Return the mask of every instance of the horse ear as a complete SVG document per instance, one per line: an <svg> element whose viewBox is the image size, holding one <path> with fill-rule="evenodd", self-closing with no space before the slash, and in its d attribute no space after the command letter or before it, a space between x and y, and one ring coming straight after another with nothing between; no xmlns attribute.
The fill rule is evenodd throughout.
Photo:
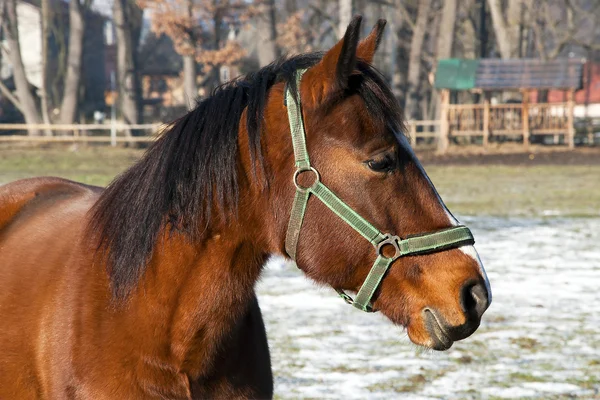
<svg viewBox="0 0 600 400"><path fill-rule="evenodd" d="M312 97L313 101L317 104L330 93L338 90L342 90L346 88L348 84L350 76L355 69L357 57L356 53L359 40L360 28L362 20L362 16L354 16L349 25L342 39L328 51L324 55L321 61L307 72L305 76L307 81L311 82L310 86L313 90Z"/></svg>
<svg viewBox="0 0 600 400"><path fill-rule="evenodd" d="M379 19L374 27L368 37L363 40L358 44L357 51L357 57L365 61L370 64L373 60L375 54L378 48L380 43L383 36L383 32L386 25L386 19Z"/></svg>

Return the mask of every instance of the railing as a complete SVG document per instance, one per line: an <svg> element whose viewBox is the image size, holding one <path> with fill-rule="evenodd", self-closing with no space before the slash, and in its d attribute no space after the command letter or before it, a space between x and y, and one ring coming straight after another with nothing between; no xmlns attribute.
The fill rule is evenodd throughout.
<svg viewBox="0 0 600 400"><path fill-rule="evenodd" d="M119 142L149 142L156 139L156 134L165 125L159 124L51 124L0 124L0 142L89 142L110 143L114 146ZM148 134L140 136L130 134L135 130L145 131ZM1 131L18 131L22 134L15 134L3 135ZM26 134L33 129L40 133L34 136ZM43 133L48 132L54 132L58 131L59 135L47 135ZM108 132L104 135L98 135L98 132ZM63 133L72 131L71 135Z"/></svg>
<svg viewBox="0 0 600 400"><path fill-rule="evenodd" d="M439 132L440 120L428 120L418 121L413 120L406 122L409 129L409 136L412 147L423 146L436 146L439 139Z"/></svg>
<svg viewBox="0 0 600 400"><path fill-rule="evenodd" d="M22 124L0 124L0 142L88 142L105 143L109 142L114 145L120 142L149 142L156 139L156 134L165 125L159 124L139 124L133 125L117 124L113 125L103 124L54 124L50 125L40 124L36 125ZM440 121L411 121L407 123L409 130L409 136L413 146L420 145L435 144L438 138ZM143 130L150 134L142 136L135 136L122 134L132 130ZM3 135L1 131L20 131L20 134ZM27 135L28 130L36 130L41 133L35 136ZM60 132L58 135L43 135L44 131ZM98 132L108 132L99 136ZM71 136L63 133L72 132ZM93 131L93 135L87 134Z"/></svg>
<svg viewBox="0 0 600 400"><path fill-rule="evenodd" d="M571 147L574 135L572 114L569 112L571 104L567 102L565 103L531 104L506 104L490 105L489 103L469 105L462 105L448 104L446 113L448 122L447 131L448 137L471 136L483 136L483 144L486 146L491 136L522 136L524 144L528 144L530 135L565 135L566 140Z"/></svg>
<svg viewBox="0 0 600 400"><path fill-rule="evenodd" d="M470 136L474 136L483 135L484 106L479 104L473 105L451 105L448 109L448 119L451 135L459 136L463 135Z"/></svg>
<svg viewBox="0 0 600 400"><path fill-rule="evenodd" d="M555 134L558 132L565 132L569 129L568 124L569 124L568 109L568 103L553 103L551 104L531 104L529 107L529 125L530 131L534 134Z"/></svg>
<svg viewBox="0 0 600 400"><path fill-rule="evenodd" d="M492 133L494 135L507 135L522 134L523 130L523 107L519 104L503 104L499 105L493 105L489 107L489 123L488 128Z"/></svg>
<svg viewBox="0 0 600 400"><path fill-rule="evenodd" d="M530 134L541 135L570 135L569 123L568 103L552 103L550 104L528 104L525 109L519 104L483 105L448 105L447 114L447 127L449 137L458 137L481 136L485 146L490 137L506 135L523 135L526 139ZM118 124L58 124L52 125L0 124L0 142L24 142L37 143L60 142L109 143L114 146L118 143L150 142L155 140L158 133L166 126L162 124L138 124L134 125ZM437 147L442 139L443 121L437 120L425 120L423 121L408 121L407 125L411 145L416 148ZM600 132L600 119L596 121L589 119L583 124L578 120L577 133L591 145L595 143L595 132ZM28 135L27 131L35 129L41 134L35 136ZM130 135L133 130L144 131L144 135ZM17 131L20 133L4 135L5 131ZM44 135L48 131L58 133L51 135ZM524 109L528 118L523 118Z"/></svg>

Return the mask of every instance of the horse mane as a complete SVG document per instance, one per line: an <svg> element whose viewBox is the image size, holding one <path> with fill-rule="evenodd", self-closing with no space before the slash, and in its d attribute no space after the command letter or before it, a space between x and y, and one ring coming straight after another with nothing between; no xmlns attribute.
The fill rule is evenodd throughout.
<svg viewBox="0 0 600 400"><path fill-rule="evenodd" d="M125 299L136 285L146 268L161 233L167 228L181 232L191 241L203 240L215 212L226 218L236 214L239 194L238 181L239 161L238 135L243 112L247 109L246 128L252 165L264 170L261 140L262 123L269 90L276 83L286 81L292 91L296 91L294 76L296 70L311 67L321 60L323 53L310 53L279 60L257 71L218 87L211 96L199 102L194 109L167 127L139 161L119 176L108 186L92 209L87 232L97 240L97 251L104 256L113 294L116 299ZM401 112L383 77L370 65L359 60L357 67L361 74L352 77L349 90L355 90L363 99L371 115L388 120L401 121ZM213 203L218 205L218 210L213 209Z"/></svg>

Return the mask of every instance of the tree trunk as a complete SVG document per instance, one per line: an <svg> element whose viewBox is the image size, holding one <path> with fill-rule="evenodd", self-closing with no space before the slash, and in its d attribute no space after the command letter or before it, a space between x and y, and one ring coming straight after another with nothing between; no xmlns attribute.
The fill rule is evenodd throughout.
<svg viewBox="0 0 600 400"><path fill-rule="evenodd" d="M260 67L265 66L272 62L280 55L276 43L277 36L276 27L276 13L274 0L268 0L259 5L259 10L257 24L258 43L257 50L258 59Z"/></svg>
<svg viewBox="0 0 600 400"><path fill-rule="evenodd" d="M437 42L437 47L436 54L438 60L452 57L452 52L454 36L454 32L457 9L458 4L457 0L444 0L444 5L441 17Z"/></svg>
<svg viewBox="0 0 600 400"><path fill-rule="evenodd" d="M342 38L345 33L348 26L351 20L352 16L352 0L339 0L339 15L338 38Z"/></svg>
<svg viewBox="0 0 600 400"><path fill-rule="evenodd" d="M417 19L414 27L409 58L408 76L407 80L408 86L408 94L405 107L405 112L408 119L415 119L419 118L419 105L421 97L419 91L420 87L421 67L421 57L424 39L427 28L427 24L430 8L431 0L419 0L418 5Z"/></svg>
<svg viewBox="0 0 600 400"><path fill-rule="evenodd" d="M126 124L138 124L141 120L141 103L140 88L137 64L137 47L139 39L139 33L141 25L142 13L140 9L131 1L127 0L115 0L113 4L113 18L115 26L117 43L117 77L119 97L122 115Z"/></svg>
<svg viewBox="0 0 600 400"><path fill-rule="evenodd" d="M457 0L445 0L442 12L438 35L437 41L436 56L437 61L444 59L451 58L452 54L456 16L458 3ZM441 107L439 105L440 97L437 90L433 88L432 96L432 100L431 104L432 108L430 115L436 120L440 118L440 111Z"/></svg>
<svg viewBox="0 0 600 400"><path fill-rule="evenodd" d="M26 124L40 124L41 120L34 95L32 94L31 87L27 78L21 54L18 30L18 25L16 9L16 0L6 0L5 7L5 18L3 22L5 37L8 45L9 53L9 59L12 66L13 76L16 88L16 93L19 104L18 108L22 111ZM29 135L39 135L39 129L33 128L28 130Z"/></svg>
<svg viewBox="0 0 600 400"><path fill-rule="evenodd" d="M403 45L404 41L402 37L404 29L404 18L405 18L398 5L395 4L393 18L389 19L390 43L390 56L391 67L390 70L392 78L392 92L400 104L404 104L405 97L404 88L406 80L406 69L402 67L405 62L406 58L405 56L406 52ZM400 0L394 0L397 2Z"/></svg>
<svg viewBox="0 0 600 400"><path fill-rule="evenodd" d="M503 59L507 59L514 58L518 56L520 44L519 37L521 21L522 5L522 0L508 0L506 18L503 13L503 8L500 0L487 0L490 10L496 41L500 54Z"/></svg>
<svg viewBox="0 0 600 400"><path fill-rule="evenodd" d="M214 13L213 17L214 33L214 49L221 49L221 25L223 21L220 11L218 9ZM221 84L221 65L215 65L210 73L212 76L209 83L210 93L217 87ZM218 4L217 0L213 0L213 6L216 8Z"/></svg>
<svg viewBox="0 0 600 400"><path fill-rule="evenodd" d="M506 17L503 13L503 8L500 0L488 0L496 41L502 59L507 59L518 58L520 54L521 42L520 34L522 22L523 0L508 0L507 7L504 7L506 11ZM502 99L504 103L515 96L513 92L504 91L502 94Z"/></svg>
<svg viewBox="0 0 600 400"><path fill-rule="evenodd" d="M191 50L191 53L183 56L184 93L185 100L188 110L192 110L196 105L196 100L198 93L196 78L195 41L196 38L190 33L191 37L189 38ZM186 0L187 12L187 17L191 19L193 16L193 7L192 0Z"/></svg>
<svg viewBox="0 0 600 400"><path fill-rule="evenodd" d="M189 111L196 107L196 100L198 92L197 88L196 79L196 61L194 55L184 55L183 58L184 91L185 100Z"/></svg>
<svg viewBox="0 0 600 400"><path fill-rule="evenodd" d="M69 36L66 74L62 101L60 109L60 122L63 124L70 124L74 123L77 115L82 68L83 46L85 23L83 12L83 8L79 0L71 0L69 8Z"/></svg>
<svg viewBox="0 0 600 400"><path fill-rule="evenodd" d="M42 43L41 80L40 94L42 119L44 124L50 125L48 95L48 55L49 57L48 49L50 37L49 31L50 15L50 11L48 1L50 0L41 0L41 35ZM52 131L48 129L44 129L45 136L52 136Z"/></svg>

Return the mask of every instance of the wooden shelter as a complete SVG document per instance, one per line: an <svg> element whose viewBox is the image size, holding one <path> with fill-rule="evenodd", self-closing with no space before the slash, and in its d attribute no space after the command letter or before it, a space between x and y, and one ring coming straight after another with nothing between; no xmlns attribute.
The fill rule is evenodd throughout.
<svg viewBox="0 0 600 400"><path fill-rule="evenodd" d="M439 150L445 151L453 137L466 137L481 136L484 147L494 138L502 136L521 136L524 145L529 146L531 135L563 135L569 147L574 147L574 92L582 87L583 66L586 60L576 59L560 59L549 61L534 59L484 59L476 60L454 59L444 59L439 61L435 78L434 87L440 90L441 107L440 136ZM563 90L566 94L566 101L557 103L530 103L530 92L551 89ZM450 104L451 90L460 91L468 90L482 93L483 101L478 104ZM491 92L518 91L522 93L522 103L490 104Z"/></svg>

